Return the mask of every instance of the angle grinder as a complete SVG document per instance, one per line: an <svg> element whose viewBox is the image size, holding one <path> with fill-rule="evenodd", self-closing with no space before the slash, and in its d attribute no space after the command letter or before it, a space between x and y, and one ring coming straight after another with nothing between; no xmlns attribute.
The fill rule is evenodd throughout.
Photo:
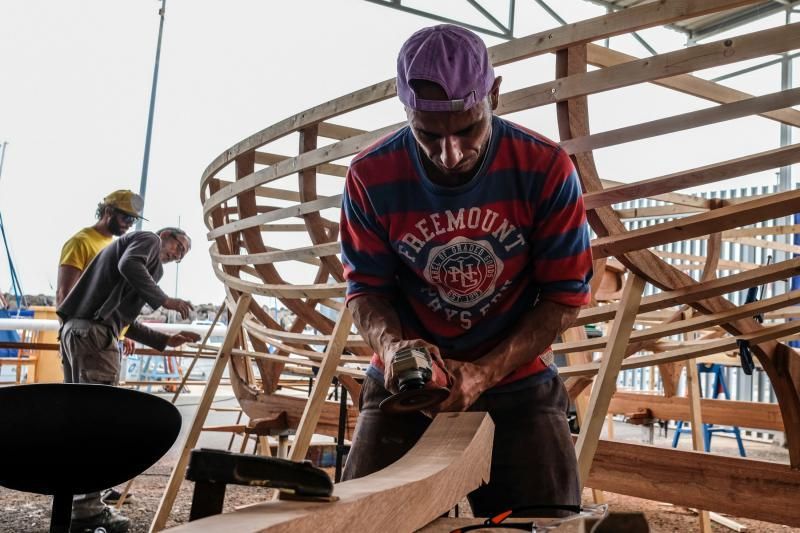
<svg viewBox="0 0 800 533"><path fill-rule="evenodd" d="M435 406L445 400L449 395L449 389L442 387L425 387L433 375L433 363L429 351L422 347L401 349L395 355L391 363L393 375L397 378L399 392L383 400L379 406L382 411L391 414L401 414L419 411Z"/></svg>

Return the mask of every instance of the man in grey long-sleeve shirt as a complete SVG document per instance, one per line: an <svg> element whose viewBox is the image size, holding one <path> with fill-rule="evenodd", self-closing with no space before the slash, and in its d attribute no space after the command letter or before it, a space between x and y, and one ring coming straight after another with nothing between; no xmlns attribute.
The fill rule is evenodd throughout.
<svg viewBox="0 0 800 533"><path fill-rule="evenodd" d="M199 336L189 332L181 332L170 336L151 329L135 320L146 302L154 309L161 307L178 311L184 319L191 312L191 304L184 300L168 297L157 285L163 274L162 264L181 260L192 246L187 234L178 228L165 228L155 233L143 231L130 233L121 237L101 251L89 265L69 294L56 310L63 323L60 332L60 349L66 382L117 385L120 373L120 356L117 339L122 328L128 326L127 337L158 350L178 346L186 342L199 340ZM106 506L100 499L100 493L76 495L73 504L73 531L103 527L110 533L127 531L129 520Z"/></svg>

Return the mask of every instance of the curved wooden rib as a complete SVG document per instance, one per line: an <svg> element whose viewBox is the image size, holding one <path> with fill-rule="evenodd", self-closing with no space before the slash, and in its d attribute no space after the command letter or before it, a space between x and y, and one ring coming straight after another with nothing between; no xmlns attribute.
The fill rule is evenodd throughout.
<svg viewBox="0 0 800 533"><path fill-rule="evenodd" d="M237 399L245 414L251 419L276 417L282 412L286 412L289 429L296 429L299 425L306 403L306 399L302 397L294 397L276 393L265 393L255 388L247 378L246 367L247 361L242 355L231 358L230 380L232 388ZM339 405L335 402L325 402L317 427L317 433L333 437L337 437L339 414ZM350 407L347 414L346 436L350 439L355 428L355 421L357 417L357 409Z"/></svg>
<svg viewBox="0 0 800 533"><path fill-rule="evenodd" d="M414 448L401 459L383 470L366 477L337 484L333 493L340 500L330 503L287 501L274 501L247 507L231 513L219 515L188 523L171 530L177 532L272 532L315 533L323 529L329 531L415 531L450 509L469 492L488 480L494 429L491 419L486 413L469 412L439 414Z"/></svg>
<svg viewBox="0 0 800 533"><path fill-rule="evenodd" d="M322 218L317 209L304 214L303 218L309 236L314 245L332 242L337 245L338 232L331 231L322 225ZM316 184L317 172L315 167L301 170L298 175L300 198L306 205L314 203L317 199L317 189ZM318 126L314 125L300 131L300 154L310 151L317 147ZM344 278L342 265L337 259L326 255L320 258L333 278L338 281L342 282ZM340 205L339 201L336 206Z"/></svg>
<svg viewBox="0 0 800 533"><path fill-rule="evenodd" d="M800 386L800 357L796 352L773 341L768 341L755 346L754 350L769 376L780 404L789 444L790 460L793 467L800 468L800 396L797 391ZM690 277L665 263L647 251L631 251L617 256L626 266L660 288L668 290L687 286L695 283ZM568 139L589 134L587 101L584 96L557 104L559 127L562 139ZM602 238L626 233L624 226L610 208L602 207L589 212L590 222L596 233ZM586 47L574 47L559 52L557 56L557 75L560 77L587 71ZM598 191L602 189L591 152L572 156L586 192ZM717 297L692 303L693 307L704 313L723 311L732 308L732 304L723 298ZM762 327L752 319L740 319L724 325L725 329L734 334L757 332ZM794 37L800 40L800 32Z"/></svg>

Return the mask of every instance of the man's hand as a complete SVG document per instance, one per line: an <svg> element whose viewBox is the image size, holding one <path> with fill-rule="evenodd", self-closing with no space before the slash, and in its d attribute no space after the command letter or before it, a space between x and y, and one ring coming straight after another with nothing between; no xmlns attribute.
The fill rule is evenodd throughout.
<svg viewBox="0 0 800 533"><path fill-rule="evenodd" d="M470 362L465 362L448 359L445 364L448 371L452 378L450 395L445 401L431 409L434 413L440 411L458 412L467 410L489 386L487 382L487 375L483 367Z"/></svg>
<svg viewBox="0 0 800 533"><path fill-rule="evenodd" d="M123 345L123 355L130 355L134 353L135 349L135 341L126 337L122 339Z"/></svg>
<svg viewBox="0 0 800 533"><path fill-rule="evenodd" d="M380 355L384 363L384 371L385 385L386 389L393 393L398 393L397 381L397 377L393 375L392 368L392 364L395 354L404 349L409 348L426 348L431 355L433 376L430 383L443 387L447 386L449 380L444 362L441 357L437 347L421 339L412 339L394 342L388 345Z"/></svg>
<svg viewBox="0 0 800 533"><path fill-rule="evenodd" d="M197 333L185 331L180 332L170 336L167 341L167 346L173 347L177 347L185 343L190 342L195 342L199 341L201 337Z"/></svg>
<svg viewBox="0 0 800 533"><path fill-rule="evenodd" d="M165 309L174 310L178 312L181 316L184 319L188 318L193 310L193 308L190 302L181 299L175 298L167 298L162 305Z"/></svg>

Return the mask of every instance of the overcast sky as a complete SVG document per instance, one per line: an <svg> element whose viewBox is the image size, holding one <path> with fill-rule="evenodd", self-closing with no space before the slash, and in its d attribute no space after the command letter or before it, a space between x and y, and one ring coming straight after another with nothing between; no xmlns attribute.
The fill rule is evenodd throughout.
<svg viewBox="0 0 800 533"><path fill-rule="evenodd" d="M180 224L194 237L195 248L180 266L178 294L197 303L222 301L222 284L212 275L199 198L199 179L206 166L226 148L271 124L323 102L393 76L396 53L403 41L415 30L436 22L359 0L228 1L168 0L152 143L144 230ZM93 224L95 205L110 191L125 187L138 192L158 26L158 0L13 1L0 0L0 141L9 141L0 183L0 210L24 292L54 294L58 257L62 243L79 228ZM630 181L778 146L778 126L764 119L749 119L696 130L678 140L667 136L655 142L633 143L596 154L604 178ZM637 87L592 97L592 125L595 132L711 105L701 100L652 87ZM504 91L552 78L552 57L542 57L521 68L502 69ZM518 1L517 36L558 26L532 1ZM777 66L725 82L758 95L780 90ZM582 0L550 2L569 23L599 15L605 10ZM671 30L653 29L641 33L661 52L681 48L685 37ZM557 137L553 108L514 117L547 135ZM476 23L478 18L464 0L436 0L439 11ZM642 57L648 53L628 37L611 40L613 47ZM0 249L0 289L7 292L11 286L4 250ZM168 266L161 287L173 295L176 285L176 267ZM396 100L381 125L402 120L401 106ZM782 15L748 27L753 30L782 23ZM746 181L773 184L774 171ZM484 37L489 45L500 43L498 38Z"/></svg>

